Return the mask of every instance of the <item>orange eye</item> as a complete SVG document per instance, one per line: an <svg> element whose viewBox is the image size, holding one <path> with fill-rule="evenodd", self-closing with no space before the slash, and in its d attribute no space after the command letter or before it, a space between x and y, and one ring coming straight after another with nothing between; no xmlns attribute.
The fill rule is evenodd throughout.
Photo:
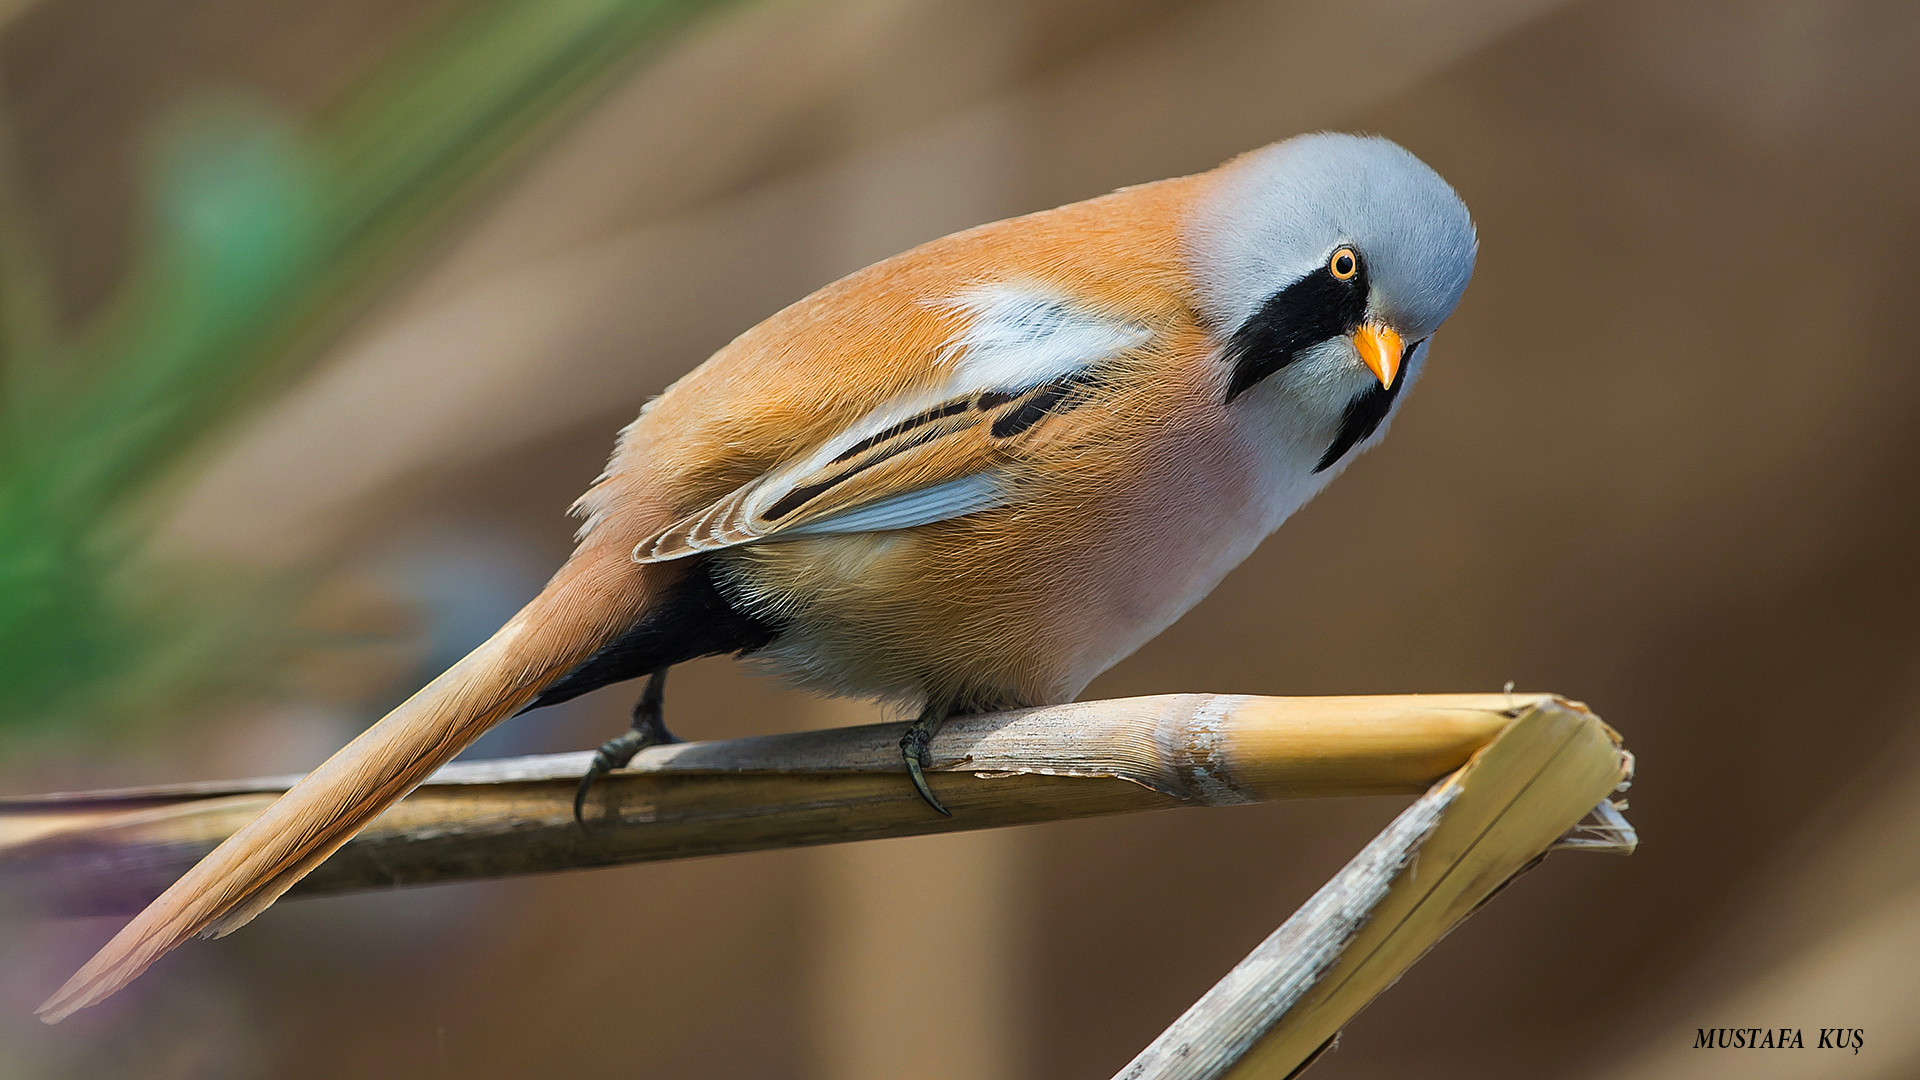
<svg viewBox="0 0 1920 1080"><path fill-rule="evenodd" d="M1358 255L1349 247L1341 247L1332 254L1328 266L1330 273L1337 279L1343 281L1351 280L1358 272Z"/></svg>

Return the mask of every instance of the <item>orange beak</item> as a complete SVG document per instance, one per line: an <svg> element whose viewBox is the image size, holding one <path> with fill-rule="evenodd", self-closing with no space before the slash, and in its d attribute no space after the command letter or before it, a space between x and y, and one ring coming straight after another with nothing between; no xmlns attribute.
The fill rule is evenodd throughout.
<svg viewBox="0 0 1920 1080"><path fill-rule="evenodd" d="M1377 376L1383 388L1391 388L1397 375L1403 353L1403 341L1397 330L1368 321L1355 332L1352 341L1363 362Z"/></svg>

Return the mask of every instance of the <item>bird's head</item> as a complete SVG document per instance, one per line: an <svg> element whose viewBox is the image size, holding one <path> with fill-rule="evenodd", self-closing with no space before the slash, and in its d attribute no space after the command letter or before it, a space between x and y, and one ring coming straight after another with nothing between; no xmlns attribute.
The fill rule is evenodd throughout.
<svg viewBox="0 0 1920 1080"><path fill-rule="evenodd" d="M1404 385L1418 373L1428 338L1452 312L1472 275L1477 243L1467 207L1440 176L1405 149L1384 138L1334 134L1303 135L1248 154L1223 167L1192 208L1184 230L1189 261L1205 314L1225 342L1229 401L1279 373L1340 424L1337 436L1314 471L1323 470L1376 432Z"/></svg>

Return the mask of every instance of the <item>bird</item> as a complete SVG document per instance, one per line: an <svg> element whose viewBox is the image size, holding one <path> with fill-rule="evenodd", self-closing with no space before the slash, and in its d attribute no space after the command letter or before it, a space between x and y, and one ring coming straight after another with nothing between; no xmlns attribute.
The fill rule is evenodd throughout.
<svg viewBox="0 0 1920 1080"><path fill-rule="evenodd" d="M110 995L190 936L221 936L250 921L387 807L505 717L627 679L648 678L631 731L599 751L582 785L669 734L659 711L666 669L695 657L732 653L809 690L887 700L917 716L900 738L904 767L931 811L946 812L926 779L931 736L952 715L1065 702L1181 616L1386 430L1472 276L1479 242L1468 208L1449 184L1410 151L1381 136L1323 132L1291 137L1194 175L1153 182L941 237L831 283L752 327L645 405L573 512L583 519L574 552L538 596L488 640L356 738L204 858L133 919L37 1011L49 1024Z"/></svg>

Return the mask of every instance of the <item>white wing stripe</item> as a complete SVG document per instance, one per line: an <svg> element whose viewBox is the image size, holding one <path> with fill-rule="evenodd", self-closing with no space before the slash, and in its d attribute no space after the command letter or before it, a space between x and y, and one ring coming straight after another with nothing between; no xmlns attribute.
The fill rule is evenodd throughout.
<svg viewBox="0 0 1920 1080"><path fill-rule="evenodd" d="M1006 495L993 473L975 473L920 489L899 494L850 511L779 531L772 539L795 535L850 533L902 529L954 518L1006 504Z"/></svg>
<svg viewBox="0 0 1920 1080"><path fill-rule="evenodd" d="M947 390L954 397L984 390L1021 390L1060 378L1078 369L1137 347L1153 336L1147 327L1089 312L1064 296L1034 285L996 284L971 289L954 298L952 306L969 316L965 329L955 336L948 351L958 362Z"/></svg>

